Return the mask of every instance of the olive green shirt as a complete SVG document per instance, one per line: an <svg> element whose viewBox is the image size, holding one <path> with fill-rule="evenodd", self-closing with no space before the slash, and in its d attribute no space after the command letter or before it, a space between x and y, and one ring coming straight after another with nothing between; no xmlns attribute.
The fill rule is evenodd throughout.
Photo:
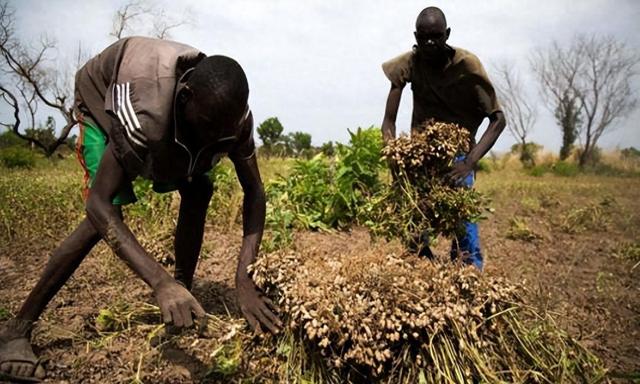
<svg viewBox="0 0 640 384"><path fill-rule="evenodd" d="M425 121L432 118L439 121L459 124L471 132L472 138L484 118L500 110L495 91L481 62L473 53L460 48L451 48L451 54L447 64L443 68L435 70L422 63L417 52L413 50L405 53L382 64L382 69L389 80L396 86L404 87L407 83L411 83L414 104L411 127L413 132Z"/></svg>

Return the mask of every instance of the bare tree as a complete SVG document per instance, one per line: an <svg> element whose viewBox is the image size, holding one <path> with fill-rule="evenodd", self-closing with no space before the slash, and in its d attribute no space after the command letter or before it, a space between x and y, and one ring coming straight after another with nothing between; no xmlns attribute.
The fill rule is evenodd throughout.
<svg viewBox="0 0 640 384"><path fill-rule="evenodd" d="M122 38L126 30L130 30L134 21L147 16L151 14L152 8L143 0L134 0L125 4L117 10L114 16L112 32L109 34L117 39Z"/></svg>
<svg viewBox="0 0 640 384"><path fill-rule="evenodd" d="M129 32L134 32L144 34L162 39L171 38L170 31L184 25L192 24L192 15L190 9L185 9L183 15L178 17L168 14L163 7L152 6L145 0L132 0L125 4L117 10L114 16L113 27L110 35L118 39L122 38ZM142 32L139 28L135 28L134 25L145 26L150 26L148 32Z"/></svg>
<svg viewBox="0 0 640 384"><path fill-rule="evenodd" d="M547 106L555 116L563 135L563 143L559 155L562 160L566 159L570 154L580 129L582 108L575 87L576 80L582 64L581 53L573 49L564 49L555 40L548 48L536 50L530 58L530 64L539 81L540 90Z"/></svg>
<svg viewBox="0 0 640 384"><path fill-rule="evenodd" d="M525 167L529 167L535 165L535 149L533 143L528 143L527 138L532 130L537 118L537 111L530 97L524 90L521 79L517 72L513 68L515 67L506 63L502 63L494 67L497 76L496 87L502 107L504 108L507 121L507 129L518 142L518 147L520 154L520 160Z"/></svg>
<svg viewBox="0 0 640 384"><path fill-rule="evenodd" d="M580 166L584 166L591 162L598 141L602 135L615 127L615 122L625 118L637 106L637 100L632 92L631 81L637 74L636 67L640 58L636 53L629 49L621 42L610 36L601 37L594 35L589 37L583 36L576 38L571 49L581 54L582 66L575 83L576 92L584 113L584 126L582 132L583 147L580 153L579 160Z"/></svg>
<svg viewBox="0 0 640 384"><path fill-rule="evenodd" d="M47 157L52 155L59 146L64 143L71 130L76 123L72 110L73 94L69 88L70 80L64 78L63 74L46 67L47 56L56 46L55 42L43 37L36 49L31 49L22 44L16 37L14 28L15 14L3 0L0 4L0 54L1 58L0 69L5 74L5 79L0 86L0 94L2 98L13 110L14 122L0 122L3 126L11 128L16 135L41 149ZM21 107L25 108L30 120L32 133L35 127L35 117L40 104L57 111L64 119L65 123L57 138L50 142L44 142L35 135L26 134L20 131L21 116Z"/></svg>
<svg viewBox="0 0 640 384"><path fill-rule="evenodd" d="M162 9L154 14L152 35L160 39L167 39L171 38L170 31L184 25L188 25L193 24L193 17L190 9L186 9L181 17L173 17L167 14L165 10Z"/></svg>

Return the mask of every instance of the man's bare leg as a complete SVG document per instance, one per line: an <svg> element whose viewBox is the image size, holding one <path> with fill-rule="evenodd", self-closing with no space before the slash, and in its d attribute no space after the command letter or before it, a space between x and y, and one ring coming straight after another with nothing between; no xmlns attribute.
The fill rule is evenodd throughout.
<svg viewBox="0 0 640 384"><path fill-rule="evenodd" d="M54 250L38 282L23 304L16 318L8 321L0 331L0 379L3 373L15 377L42 379L45 375L44 368L39 364L30 344L30 338L32 325L40 316L50 301L57 293L77 268L85 257L101 238L89 220L85 218L71 235L66 238L58 248Z"/></svg>
<svg viewBox="0 0 640 384"><path fill-rule="evenodd" d="M175 279L185 285L187 289L191 290L194 275L198 260L203 238L207 208L213 192L213 185L207 175L201 175L194 178L190 183L186 183L179 188L181 199L179 215L176 230L174 246L176 260Z"/></svg>

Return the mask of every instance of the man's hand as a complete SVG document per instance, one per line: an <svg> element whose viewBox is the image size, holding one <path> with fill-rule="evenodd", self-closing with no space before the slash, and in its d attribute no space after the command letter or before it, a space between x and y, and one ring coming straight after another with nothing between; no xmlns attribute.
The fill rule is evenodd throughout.
<svg viewBox="0 0 640 384"><path fill-rule="evenodd" d="M271 300L264 296L258 289L249 277L236 278L236 286L238 302L243 315L249 323L252 329L259 334L263 331L261 325L265 326L273 334L277 334L282 326L282 322L278 318L272 311L274 305Z"/></svg>
<svg viewBox="0 0 640 384"><path fill-rule="evenodd" d="M467 177L473 170L473 164L470 164L465 161L460 161L455 163L451 172L448 173L445 177L451 184L456 185L460 185L465 177Z"/></svg>
<svg viewBox="0 0 640 384"><path fill-rule="evenodd" d="M193 323L192 313L198 318L204 317L206 313L199 303L186 288L174 281L168 281L159 284L155 290L155 295L163 317L163 321L168 324L172 322L176 327L190 327Z"/></svg>

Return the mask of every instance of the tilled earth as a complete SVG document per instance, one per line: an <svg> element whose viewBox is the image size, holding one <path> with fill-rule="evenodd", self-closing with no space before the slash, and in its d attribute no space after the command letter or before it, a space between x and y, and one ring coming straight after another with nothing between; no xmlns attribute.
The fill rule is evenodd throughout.
<svg viewBox="0 0 640 384"><path fill-rule="evenodd" d="M538 310L551 312L561 327L600 357L610 369L612 380L623 382L640 379L640 266L636 266L640 222L639 179L582 177L573 179L547 177L513 181L506 177L481 176L478 188L492 197L495 210L481 225L481 235L486 261L485 273L504 276L525 286L527 301ZM160 321L156 315L137 316L122 332L100 333L95 326L99 309L119 307L136 308L155 302L150 290L138 279L102 244L96 247L45 311L34 332L35 349L47 362L47 383L109 383L132 382L166 383L224 382L219 350L229 351L229 341L238 330L239 315L234 296L233 278L241 240L241 227L225 228L209 223L193 292L208 312L222 320L211 336L198 336L194 330L177 337L154 338ZM61 239L59 231L43 231L39 239L30 242L13 240L0 245L0 315L6 318L17 311L36 281L49 253ZM365 229L357 228L349 232L317 233L297 233L294 246L311 249L318 254L365 251L372 241ZM270 357L268 349L259 349L254 356L250 350L243 350L243 365L237 369L246 372L245 379L255 381L267 380L259 371ZM170 254L171 236L164 236L160 242L142 240L160 260ZM438 257L447 258L449 241L442 239L434 248ZM256 338L250 344L260 345L261 340ZM389 244L390 249L397 249L397 244Z"/></svg>

